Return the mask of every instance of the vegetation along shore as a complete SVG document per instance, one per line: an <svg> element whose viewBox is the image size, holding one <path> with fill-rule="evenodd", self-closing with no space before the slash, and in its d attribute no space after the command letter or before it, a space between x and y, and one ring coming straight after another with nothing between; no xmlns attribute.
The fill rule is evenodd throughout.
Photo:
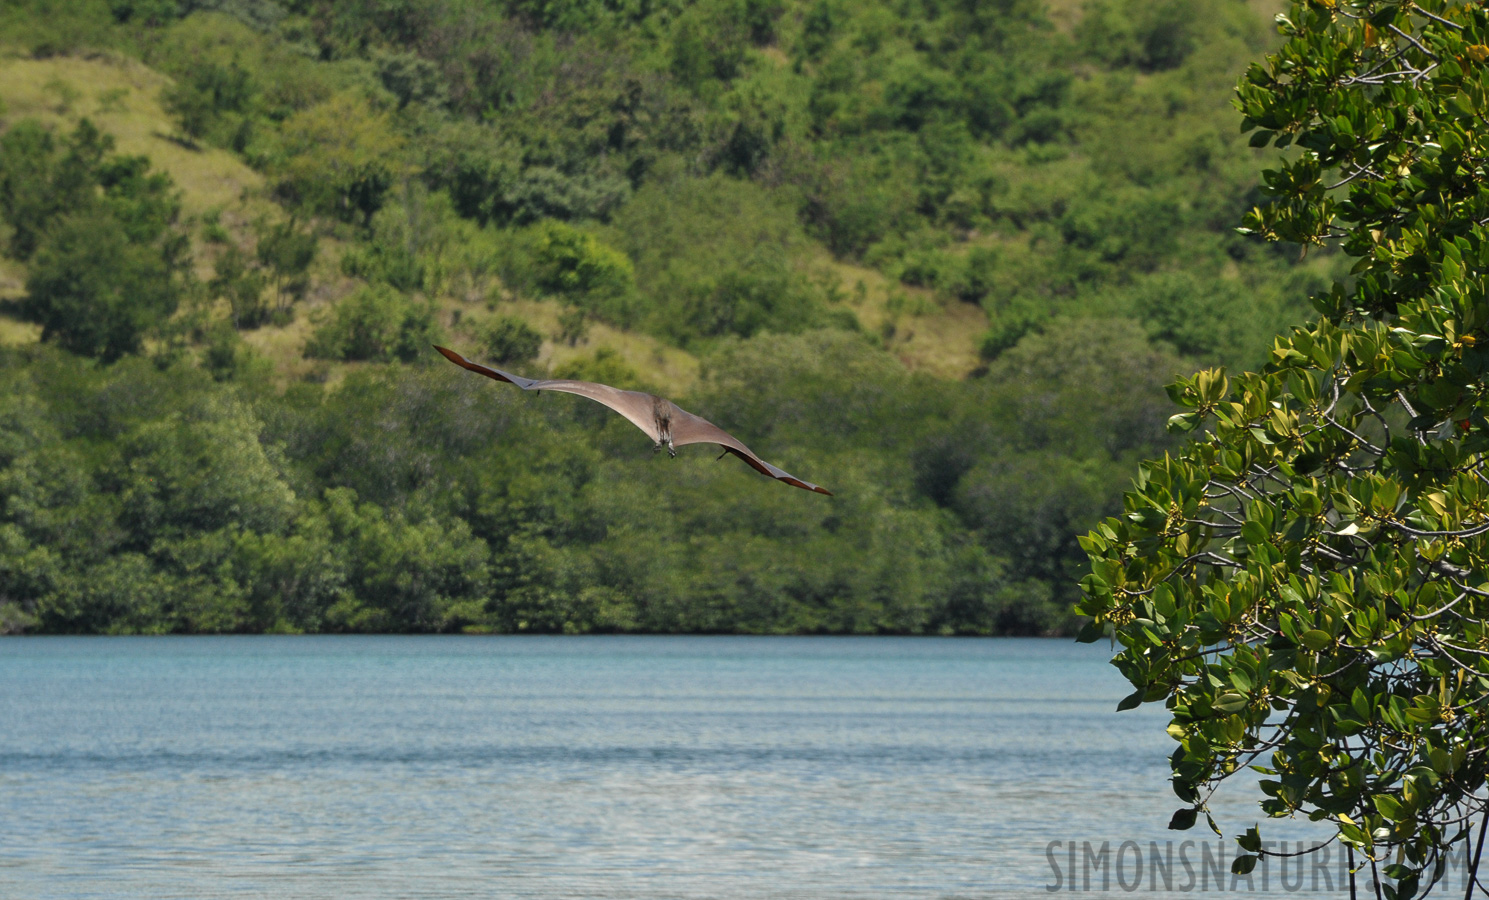
<svg viewBox="0 0 1489 900"><path fill-rule="evenodd" d="M1072 632L1085 556L1075 537L1118 510L1138 462L1176 446L1164 385L1207 366L1259 367L1275 333L1312 315L1307 298L1342 273L1341 255L1274 245L1236 232L1272 152L1251 149L1232 103L1237 74L1279 43L1270 2L701 0L697 2L209 0L18 0L0 5L0 633L452 631L1043 634ZM790 489L695 446L668 460L625 420L579 398L501 390L444 362L432 342L528 377L576 378L661 394L725 429L775 464L832 485L833 498Z"/></svg>

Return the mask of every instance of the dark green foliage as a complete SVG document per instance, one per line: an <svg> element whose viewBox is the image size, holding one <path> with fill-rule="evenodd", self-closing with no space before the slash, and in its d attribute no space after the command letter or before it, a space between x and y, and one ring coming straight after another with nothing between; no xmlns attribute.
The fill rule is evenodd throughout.
<svg viewBox="0 0 1489 900"><path fill-rule="evenodd" d="M234 327L226 322L221 322L210 330L206 337L206 346L203 353L202 366L219 382L268 375L269 364L254 353L243 340Z"/></svg>
<svg viewBox="0 0 1489 900"><path fill-rule="evenodd" d="M239 151L246 149L249 133L246 116L258 90L249 73L235 61L225 66L209 61L198 63L188 79L172 85L162 93L162 105L175 119L187 136L194 139L203 139L214 129L225 131L228 145Z"/></svg>
<svg viewBox="0 0 1489 900"><path fill-rule="evenodd" d="M430 61L408 52L393 52L380 55L376 60L379 79L384 87L397 98L400 107L405 107L411 103L442 105L447 99L445 86L437 67Z"/></svg>
<svg viewBox="0 0 1489 900"><path fill-rule="evenodd" d="M275 288L277 309L282 309L304 292L308 284L305 276L317 253L317 239L313 234L301 231L294 219L274 225L260 227L256 252L257 260L269 273Z"/></svg>
<svg viewBox="0 0 1489 900"><path fill-rule="evenodd" d="M120 443L114 478L119 500L119 522L140 543L126 542L125 546L147 552L158 542L193 538L197 534L232 527L258 532L279 532L288 526L294 511L294 494L281 479L272 448L265 448L258 439L262 426L247 408L233 405L228 398L202 398L194 407L141 424L130 431Z"/></svg>
<svg viewBox="0 0 1489 900"><path fill-rule="evenodd" d="M484 599L489 589L489 550L484 541L474 538L464 520L443 521L432 517L410 522L402 512L385 510L373 504L358 504L355 492L345 488L326 491L324 509L333 553L346 574L343 596L325 612L327 627L332 630L380 631L397 630L444 630L487 619Z"/></svg>
<svg viewBox="0 0 1489 900"><path fill-rule="evenodd" d="M700 447L658 457L631 424L580 397L507 391L450 366L361 368L334 390L301 383L282 395L254 373L256 364L227 328L208 348L207 371L127 359L110 368L88 368L50 347L0 354L0 480L10 491L0 513L0 590L11 605L8 621L44 631L486 630L891 633L1044 633L1069 626L1063 598L1049 586L1049 572L1063 572L1064 536L1110 502L1109 486L1085 459L1152 451L1146 406L1125 397L1134 377L1094 378L1107 357L1128 353L1142 372L1163 370L1164 356L1143 357L1140 331L1107 346L1104 326L1066 333L1067 345L1018 348L1004 364L1023 374L954 385L913 376L861 337L829 330L722 343L698 391L680 402L741 435L770 460L830 483L836 499L791 490ZM987 423L987 411L1044 401L1058 408L1089 387L1106 403L1049 417L1042 429L1004 440ZM636 372L603 349L552 373L646 389ZM1086 432L1095 408L1129 441L1108 446ZM368 288L372 305L406 303L385 288ZM1071 371L1039 362L1057 356L1083 361ZM1038 553L1009 553L1012 530Z"/></svg>
<svg viewBox="0 0 1489 900"><path fill-rule="evenodd" d="M116 20L122 23L131 23L149 27L158 27L168 23L180 14L180 3L176 0L109 0L109 6Z"/></svg>
<svg viewBox="0 0 1489 900"><path fill-rule="evenodd" d="M213 296L228 299L233 325L238 328L251 329L270 323L282 325L292 320L294 302L300 299L309 288L308 271L318 252L318 238L312 233L303 231L292 218L272 225L262 221L257 224L257 242L252 259L236 244L227 244L214 262L214 274L207 287ZM272 304L265 296L265 291L271 284L274 290Z"/></svg>
<svg viewBox="0 0 1489 900"><path fill-rule="evenodd" d="M30 262L26 294L17 309L24 318L42 325L44 340L54 340L72 352L110 362L139 349L145 337L165 323L179 304L187 238L174 229L181 205L167 175L150 172L146 158L112 155L113 141L85 119L61 144L35 122L23 122L0 138L0 213L11 230L10 252Z"/></svg>
<svg viewBox="0 0 1489 900"><path fill-rule="evenodd" d="M115 219L100 211L64 218L54 226L34 260L26 284L27 294L20 306L22 316L43 326L43 339L54 341L72 352L109 362L139 350L145 335L165 321L176 308L179 297L175 268L156 246L130 243Z"/></svg>
<svg viewBox="0 0 1489 900"><path fill-rule="evenodd" d="M116 25L109 0L81 0L60 4L50 0L10 0L0 5L0 32L10 44L39 59L78 51L117 47L128 42Z"/></svg>
<svg viewBox="0 0 1489 900"><path fill-rule="evenodd" d="M236 245L228 245L218 257L214 265L214 275L207 285L214 296L226 298L229 302L232 321L235 327L249 329L258 327L268 321L272 307L263 298L266 280L261 271L250 267L246 254Z"/></svg>
<svg viewBox="0 0 1489 900"><path fill-rule="evenodd" d="M0 138L0 211L11 231L8 246L9 255L25 260L34 253L42 231L64 204L80 198L63 196L53 176L54 158L54 142L51 132L33 120L25 120L9 129Z"/></svg>
<svg viewBox="0 0 1489 900"><path fill-rule="evenodd" d="M305 348L305 356L315 358L387 362L397 360L408 362L424 357L431 345L441 340L434 318L434 310L429 304L409 299L390 287L375 284L341 300L318 326Z"/></svg>
<svg viewBox="0 0 1489 900"><path fill-rule="evenodd" d="M537 358L543 339L541 334L519 317L498 315L483 321L477 329L482 348L487 358L496 363L518 365L530 362Z"/></svg>
<svg viewBox="0 0 1489 900"><path fill-rule="evenodd" d="M423 288L425 280L425 267L416 254L406 247L378 242L348 252L342 256L341 267L344 274L373 282L384 283L399 291L410 292Z"/></svg>
<svg viewBox="0 0 1489 900"><path fill-rule="evenodd" d="M104 160L113 149L113 139L101 133L85 118L73 133L58 145L50 131L33 120L23 121L0 137L0 212L11 229L10 254L24 260L30 258L40 244L48 227L61 215L97 204ZM168 181L146 185L157 194L167 194ZM136 161L115 159L129 168Z"/></svg>

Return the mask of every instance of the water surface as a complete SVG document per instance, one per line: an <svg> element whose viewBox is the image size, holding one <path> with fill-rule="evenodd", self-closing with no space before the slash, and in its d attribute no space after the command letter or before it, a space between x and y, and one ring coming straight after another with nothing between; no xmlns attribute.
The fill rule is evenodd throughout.
<svg viewBox="0 0 1489 900"><path fill-rule="evenodd" d="M1214 840L1202 829L1178 835L1164 829L1177 802L1168 788L1163 709L1112 712L1128 686L1106 662L1110 649L1049 640L666 637L180 637L172 638L31 638L0 641L0 898L180 897L847 898L1040 898L1057 879L1047 853L1050 842ZM1254 796L1240 792L1217 807L1229 828L1256 820ZM1066 843L1050 852L1063 869Z"/></svg>

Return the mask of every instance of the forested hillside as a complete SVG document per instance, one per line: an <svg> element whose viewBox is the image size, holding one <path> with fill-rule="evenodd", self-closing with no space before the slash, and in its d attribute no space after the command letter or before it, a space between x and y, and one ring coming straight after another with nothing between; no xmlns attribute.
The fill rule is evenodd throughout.
<svg viewBox="0 0 1489 900"><path fill-rule="evenodd" d="M1233 230L1257 196L1258 155L1247 147L1229 98L1237 75L1274 42L1273 3L1229 0L183 0L0 0L0 632L397 630L1045 633L1068 629L1083 557L1074 536L1116 509L1138 461L1168 448L1166 382L1203 365L1257 366L1278 329L1309 316L1308 294L1336 274L1334 258L1268 247ZM526 394L455 369L429 348L436 341L527 375L552 374L657 390L735 433L766 458L835 492L831 498L791 489L696 446L669 460L627 422L578 397Z"/></svg>

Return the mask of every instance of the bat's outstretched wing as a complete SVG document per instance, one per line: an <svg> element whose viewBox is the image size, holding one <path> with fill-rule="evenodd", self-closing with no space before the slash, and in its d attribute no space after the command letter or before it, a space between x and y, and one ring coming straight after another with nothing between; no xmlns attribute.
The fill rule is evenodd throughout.
<svg viewBox="0 0 1489 900"><path fill-rule="evenodd" d="M622 415L655 441L662 440L656 419L659 403L671 414L670 431L673 446L701 443L717 444L761 473L793 486L828 495L832 493L819 486L799 479L761 459L744 444L722 429L703 419L649 393L622 390L598 383L569 380L534 380L472 362L453 351L435 344L435 349L456 365L496 380L512 383L524 390L550 390L575 394L597 401Z"/></svg>
<svg viewBox="0 0 1489 900"><path fill-rule="evenodd" d="M736 438L712 423L672 404L671 434L674 446L702 443L713 443L741 459L761 473L790 485L830 496L831 492L817 485L802 480L763 460Z"/></svg>
<svg viewBox="0 0 1489 900"><path fill-rule="evenodd" d="M641 430L655 442L661 439L656 423L655 409L659 399L649 393L622 390L598 383L570 380L534 380L472 362L452 350L436 345L435 349L456 365L496 380L509 382L525 390L539 391L549 390L580 395L600 403L620 414Z"/></svg>

